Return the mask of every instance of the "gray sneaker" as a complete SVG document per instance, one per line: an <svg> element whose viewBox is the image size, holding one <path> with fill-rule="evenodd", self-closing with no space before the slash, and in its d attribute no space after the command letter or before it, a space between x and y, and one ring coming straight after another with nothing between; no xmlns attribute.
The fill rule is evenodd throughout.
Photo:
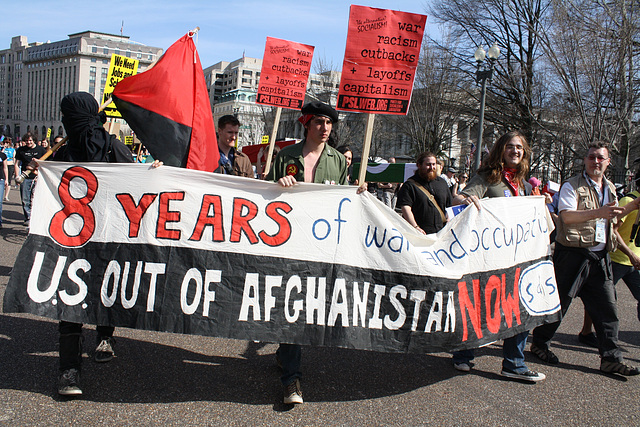
<svg viewBox="0 0 640 427"><path fill-rule="evenodd" d="M303 402L302 391L300 386L300 382L297 378L295 381L285 387L284 394L284 404L302 404Z"/></svg>
<svg viewBox="0 0 640 427"><path fill-rule="evenodd" d="M62 372L59 377L58 384L58 394L64 396L77 396L82 395L82 391L79 386L80 378L80 372L76 369L69 369Z"/></svg>
<svg viewBox="0 0 640 427"><path fill-rule="evenodd" d="M103 337L100 341L95 351L94 358L95 362L103 363L111 361L115 355L114 352L113 347L115 344L115 339L112 337Z"/></svg>

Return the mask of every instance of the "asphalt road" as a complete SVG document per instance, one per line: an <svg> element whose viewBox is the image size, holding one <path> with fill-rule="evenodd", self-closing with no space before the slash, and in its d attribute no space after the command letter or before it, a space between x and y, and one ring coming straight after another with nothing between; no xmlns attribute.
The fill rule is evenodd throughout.
<svg viewBox="0 0 640 427"><path fill-rule="evenodd" d="M472 373L462 374L454 370L448 354L408 355L325 348L305 348L303 355L303 385L305 404L292 407L283 404L278 369L273 361L276 345L117 328L116 358L108 364L97 364L87 356L84 361L82 384L84 396L78 399L62 399L56 393L57 369L57 322L31 315L8 315L0 311L0 426L34 425L422 425L620 425L629 426L640 425L640 377L627 378L599 373L598 351L578 344L577 336L582 320L582 303L575 301L554 340L553 349L561 360L560 365L550 366L539 363L527 352L528 367L546 374L548 379L536 385L506 380L499 376L502 358L500 343L478 350ZM12 189L10 202L4 202L3 227L0 231L0 298L4 294L11 270L28 230L23 224L18 192ZM640 365L640 335L635 300L621 282L618 287L620 321L620 340L626 358L631 364ZM84 348L90 355L94 347L95 331L87 326Z"/></svg>

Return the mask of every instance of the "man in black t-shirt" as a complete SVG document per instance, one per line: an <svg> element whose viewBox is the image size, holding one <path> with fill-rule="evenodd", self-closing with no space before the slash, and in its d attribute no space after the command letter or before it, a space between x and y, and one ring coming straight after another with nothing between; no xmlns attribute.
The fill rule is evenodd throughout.
<svg viewBox="0 0 640 427"><path fill-rule="evenodd" d="M2 204L4 199L4 195L5 191L7 191L9 186L8 173L7 156L0 150L0 162L1 166L0 167L0 228L2 228Z"/></svg>
<svg viewBox="0 0 640 427"><path fill-rule="evenodd" d="M414 176L405 182L398 193L396 205L401 208L403 218L421 233L426 234L436 233L443 228L446 221L444 210L451 205L452 199L449 189L445 181L438 178L436 170L437 159L433 153L425 152L416 159L418 168Z"/></svg>
<svg viewBox="0 0 640 427"><path fill-rule="evenodd" d="M27 132L22 139L26 144L17 150L15 156L16 163L15 172L16 179L19 175L19 174L25 172L31 160L40 158L45 154L47 150L41 146L36 145L31 133ZM28 225L31 214L31 202L33 186L37 175L37 171L32 171L20 185L23 210L25 219L25 225Z"/></svg>

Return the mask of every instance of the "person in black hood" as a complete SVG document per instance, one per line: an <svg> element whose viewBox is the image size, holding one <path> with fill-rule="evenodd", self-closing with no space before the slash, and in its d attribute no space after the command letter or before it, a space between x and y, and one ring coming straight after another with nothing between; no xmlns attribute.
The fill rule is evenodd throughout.
<svg viewBox="0 0 640 427"><path fill-rule="evenodd" d="M67 144L59 150L55 157L56 160L76 162L96 162L133 163L133 158L131 152L123 143L105 130L103 125L106 121L106 113L99 111L98 103L93 96L85 92L75 92L65 96L61 102L62 122L68 137Z"/></svg>
<svg viewBox="0 0 640 427"><path fill-rule="evenodd" d="M133 158L130 150L120 141L106 131L103 126L106 121L106 115L99 111L98 102L87 92L76 92L65 96L61 101L62 121L68 136L67 144L59 149L55 156L55 160L74 162L98 162L133 163ZM82 324L60 320L59 327L60 335L59 339L60 373L58 380L58 394L65 396L74 396L81 395L82 391L79 386L82 355ZM113 337L114 327L97 325L97 345L94 355L95 362L107 362L113 359L114 355L113 347L115 342Z"/></svg>

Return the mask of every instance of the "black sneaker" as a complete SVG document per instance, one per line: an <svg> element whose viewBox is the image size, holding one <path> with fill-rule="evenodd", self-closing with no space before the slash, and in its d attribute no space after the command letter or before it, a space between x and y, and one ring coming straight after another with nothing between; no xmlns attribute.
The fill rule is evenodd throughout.
<svg viewBox="0 0 640 427"><path fill-rule="evenodd" d="M501 370L501 375L508 378L513 379L521 380L531 382L536 382L544 380L547 377L543 373L539 373L529 370L522 373L518 373L504 369Z"/></svg>
<svg viewBox="0 0 640 427"><path fill-rule="evenodd" d="M591 332L591 333L584 335L586 334L579 333L578 336L578 341L583 344L594 348L599 348L597 337L595 333Z"/></svg>
<svg viewBox="0 0 640 427"><path fill-rule="evenodd" d="M285 387L284 394L284 404L302 404L303 402L302 391L300 386L300 382L297 378L295 381Z"/></svg>
<svg viewBox="0 0 640 427"><path fill-rule="evenodd" d="M558 364L559 360L557 356L549 349L536 346L535 344L531 344L530 348L530 352L535 355L539 359L550 364Z"/></svg>
<svg viewBox="0 0 640 427"><path fill-rule="evenodd" d="M602 360L601 363L600 370L603 372L613 374L619 374L625 376L632 376L639 375L640 371L638 367L633 367L625 364L621 362Z"/></svg>
<svg viewBox="0 0 640 427"><path fill-rule="evenodd" d="M112 337L103 337L99 342L95 351L94 360L99 363L103 363L111 361L115 355L114 352L113 347L115 344L115 339Z"/></svg>
<svg viewBox="0 0 640 427"><path fill-rule="evenodd" d="M77 396L82 395L82 391L79 386L80 378L80 372L76 369L69 369L62 372L59 377L58 384L58 394L64 396Z"/></svg>

